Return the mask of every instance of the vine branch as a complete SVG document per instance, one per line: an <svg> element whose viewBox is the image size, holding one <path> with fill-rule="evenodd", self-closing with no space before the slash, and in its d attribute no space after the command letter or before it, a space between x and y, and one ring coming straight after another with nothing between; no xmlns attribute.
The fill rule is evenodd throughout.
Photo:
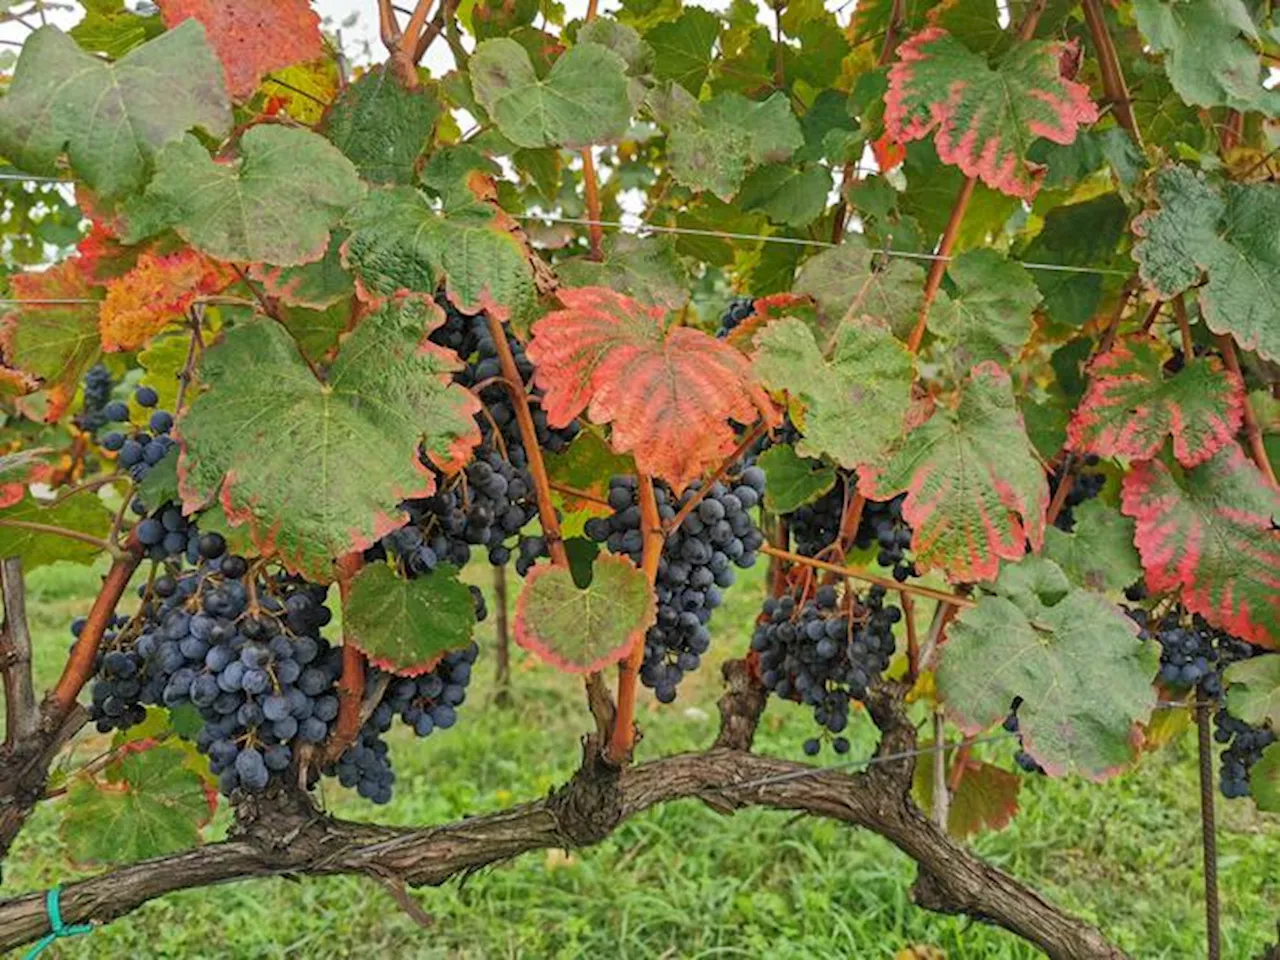
<svg viewBox="0 0 1280 960"><path fill-rule="evenodd" d="M250 807L229 840L173 856L152 859L65 886L60 900L66 923L109 922L166 893L253 877L310 875L373 874L412 886L437 885L533 850L586 848L606 838L628 819L658 804L697 797L722 814L753 806L810 814L869 829L889 840L919 865L912 896L921 907L997 925L1030 941L1054 960L1122 960L1126 956L1095 928L1063 912L1015 878L975 856L936 827L910 800L915 729L895 704L872 701L872 716L885 732L877 755L887 760L856 774L821 769L723 746L619 769L603 764L589 751L577 775L544 799L441 826L402 828L353 823L322 816L303 798L269 798ZM29 894L0 902L0 949L10 949L44 935L50 929L42 894ZM747 722L757 717L764 700L754 696L745 671L731 662L725 672L737 680L721 703L722 714L732 718L742 708ZM751 727L738 729L749 740Z"/></svg>
<svg viewBox="0 0 1280 960"><path fill-rule="evenodd" d="M0 589L4 604L4 619L0 627L0 670L5 698L5 750L10 751L17 745L34 737L38 732L41 716L36 700L32 673L31 640L26 614L26 601L21 559L16 556L0 560Z"/></svg>
<svg viewBox="0 0 1280 960"><path fill-rule="evenodd" d="M645 638L643 634L637 637L625 660L619 664L617 692L617 710L606 754L607 759L615 765L629 761L635 740L634 713L639 671L644 657ZM640 472L638 479L638 491L643 539L642 568L652 590L654 585L665 539L659 514L653 481L649 475Z"/></svg>
<svg viewBox="0 0 1280 960"><path fill-rule="evenodd" d="M845 566L802 555L765 543L758 552L783 560L836 574L840 576L881 586L889 590L930 598L943 604L963 608L974 606L974 601L957 594L917 584L899 583L891 578L878 575L857 567Z"/></svg>

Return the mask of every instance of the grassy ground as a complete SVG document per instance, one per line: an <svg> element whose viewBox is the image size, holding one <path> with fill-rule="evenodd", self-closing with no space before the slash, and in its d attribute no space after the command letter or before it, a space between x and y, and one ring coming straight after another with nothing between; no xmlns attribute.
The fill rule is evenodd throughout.
<svg viewBox="0 0 1280 960"><path fill-rule="evenodd" d="M416 897L436 920L428 932L411 923L377 884L353 878L256 881L171 895L85 937L57 944L47 957L146 957L643 958L660 957L879 958L916 944L939 946L951 960L1025 958L1041 955L1012 936L960 919L934 916L909 903L913 864L878 837L824 821L753 809L726 819L689 800L636 817L594 850L534 854ZM1099 787L1076 780L1026 779L1020 812L1009 829L974 840L979 853L1038 886L1046 895L1098 924L1137 958L1190 958L1204 955L1199 856L1198 793L1192 739L1186 736L1133 771ZM393 804L376 809L329 783L325 804L338 815L409 825L451 820L543 794L572 772L585 720L579 685L516 655L514 710L491 707L491 659L484 658L457 728L422 741L396 734L392 746L399 779ZM1226 958L1245 960L1258 954L1280 918L1280 817L1261 818L1248 802L1222 803L1219 842ZM658 710L647 695L641 708L642 758L706 745L714 734L718 671L710 664L683 687L676 705ZM66 648L68 619L87 608L95 580L92 571L57 566L34 575L30 603L42 682L56 675ZM35 814L6 863L0 895L47 887L80 875L62 857L56 803ZM758 749L798 757L813 722L796 707L772 704L757 739ZM731 653L760 596L756 584L743 583L720 614L721 652ZM866 755L874 740L866 720L858 722L853 756ZM209 831L214 839L226 828L225 810Z"/></svg>

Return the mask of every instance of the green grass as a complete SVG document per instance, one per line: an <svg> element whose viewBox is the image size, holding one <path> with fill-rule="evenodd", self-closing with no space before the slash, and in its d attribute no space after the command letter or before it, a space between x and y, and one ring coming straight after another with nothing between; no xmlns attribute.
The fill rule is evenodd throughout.
<svg viewBox="0 0 1280 960"><path fill-rule="evenodd" d="M725 818L692 800L641 814L589 851L534 853L448 886L414 893L436 922L430 931L413 925L378 884L359 878L264 880L172 894L86 937L60 942L47 957L137 957L652 958L657 957L880 958L913 944L935 944L953 959L1000 960L1041 956L1015 937L964 919L935 916L909 903L914 864L879 837L833 823L756 809ZM1193 739L1186 737L1101 787L1073 779L1026 778L1019 814L1008 829L973 841L981 855L1039 887L1047 896L1099 925L1136 958L1190 958L1204 955L1197 786ZM323 800L338 815L406 825L448 821L544 794L573 771L586 718L579 685L517 655L514 709L491 706L490 660L483 658L458 727L422 742L397 733L392 750L399 779L393 804L377 809L328 782ZM1272 937L1280 910L1280 818L1259 816L1249 802L1221 803L1220 856L1225 958L1247 960ZM97 578L93 571L58 566L33 575L30 604L41 683L55 677L66 652L68 619L86 608ZM683 688L677 704L659 710L647 694L640 708L642 759L705 745L714 736L718 670L710 663ZM63 857L56 802L39 809L10 853L0 895L40 889L81 876ZM813 722L795 706L771 703L757 741L759 750L797 757ZM720 613L718 652L731 655L759 599L757 580L730 591L731 604ZM864 719L856 723L854 756L868 752L875 733ZM101 748L102 738L89 737L77 750L81 758ZM225 810L208 831L214 839L226 829Z"/></svg>

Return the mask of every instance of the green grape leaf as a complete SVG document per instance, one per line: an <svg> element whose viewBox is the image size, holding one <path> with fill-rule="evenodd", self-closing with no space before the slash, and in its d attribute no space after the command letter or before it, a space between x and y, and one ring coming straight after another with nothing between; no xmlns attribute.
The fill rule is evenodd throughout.
<svg viewBox="0 0 1280 960"><path fill-rule="evenodd" d="M885 99L885 125L891 136L901 143L922 139L932 133L940 160L958 166L966 176L977 177L993 189L1028 200L1034 198L1044 171L1029 162L1028 148L1038 136L1063 144L1073 142L1078 128L1096 121L1099 112L1089 98L1088 87L1063 76L1063 64L1071 60L1072 48L1060 42L1033 41L1016 45L992 68L984 54L975 53L941 27L930 26L899 45L897 62L890 68L888 92Z"/></svg>
<svg viewBox="0 0 1280 960"><path fill-rule="evenodd" d="M689 7L684 10L678 18L659 24L645 34L645 39L654 51L653 75L658 79L675 81L696 97L706 80L711 67L716 61L715 46L721 26L720 18L710 11L697 7Z"/></svg>
<svg viewBox="0 0 1280 960"><path fill-rule="evenodd" d="M828 456L849 469L881 460L904 432L915 370L912 355L881 321L868 318L844 320L835 332L830 362L825 359L823 347L816 343L812 332L800 319L786 318L769 324L756 337L755 371L771 390L784 390L804 403L803 436L796 449L801 456Z"/></svg>
<svg viewBox="0 0 1280 960"><path fill-rule="evenodd" d="M59 832L71 861L82 866L133 862L187 850L201 843L201 830L211 817L213 803L202 778L185 764L186 755L179 745L138 741L139 749L131 750L107 767L103 778L80 774L72 779Z"/></svg>
<svg viewBox="0 0 1280 960"><path fill-rule="evenodd" d="M1132 252L1143 281L1162 299L1170 299L1207 279L1198 291L1202 316L1212 332L1232 335L1245 350L1255 350L1266 359L1280 362L1280 326L1274 319L1280 312L1280 185L1268 183L1212 185L1189 168L1171 165L1157 175L1155 188L1160 209L1146 213L1134 220L1133 231L1141 238Z"/></svg>
<svg viewBox="0 0 1280 960"><path fill-rule="evenodd" d="M492 205L476 201L444 213L435 210L423 194L409 187L375 189L350 212L345 224L352 231L343 249L343 261L354 273L363 299L379 299L405 291L433 295L443 279L452 302L470 314L485 308L514 321L524 321L535 311L537 294L526 251L507 227L505 215Z"/></svg>
<svg viewBox="0 0 1280 960"><path fill-rule="evenodd" d="M995 250L983 249L962 253L948 265L947 276L954 286L948 299L940 300L930 314L929 329L942 340L942 353L952 368L965 371L986 359L1006 364L1020 353L1030 337L1032 329L1032 312L1041 298L1028 271L1018 263L1007 259Z"/></svg>
<svg viewBox="0 0 1280 960"><path fill-rule="evenodd" d="M446 652L467 645L471 640L476 618L475 606L469 588L458 579L458 571L445 563L427 575L410 579L401 578L386 562L364 566L353 579L343 605L343 624L345 636L361 650L375 666L406 676L414 676L432 669Z"/></svg>
<svg viewBox="0 0 1280 960"><path fill-rule="evenodd" d="M1122 509L1137 522L1135 540L1145 568L1147 587L1155 594L1178 590L1186 608L1238 637L1268 647L1280 647L1280 531L1275 524L1280 515L1280 497L1236 444L1232 443L1217 452L1211 459L1193 468L1175 471L1159 460L1137 462L1125 476L1122 491Z"/></svg>
<svg viewBox="0 0 1280 960"><path fill-rule="evenodd" d="M736 201L745 212L758 211L765 213L774 222L797 227L806 226L822 214L833 183L828 169L819 163L795 165L773 164L757 168L748 175L742 185Z"/></svg>
<svg viewBox="0 0 1280 960"><path fill-rule="evenodd" d="M896 194L897 208L901 214L916 219L923 234L936 235L943 232L950 218L957 196L967 179L959 168L940 161L932 141L918 141L907 144L902 170L907 182L905 191ZM1007 222L1022 209L1020 200L977 182L956 235L955 252L989 245L991 236L1001 237ZM919 249L918 245L904 247L909 250Z"/></svg>
<svg viewBox="0 0 1280 960"><path fill-rule="evenodd" d="M252 264L249 273L254 279L262 283L265 294L289 306L317 310L324 310L350 297L355 291L354 281L349 272L344 269L341 259L341 249L348 235L345 231L334 229L325 254L321 259L300 266L280 267L263 264Z"/></svg>
<svg viewBox="0 0 1280 960"><path fill-rule="evenodd" d="M709 190L725 201L731 200L750 168L768 162L782 162L803 145L803 135L785 94L778 92L763 101L752 101L735 92L725 92L700 105L698 113L674 124L670 134L668 150L672 173L677 181L696 191Z"/></svg>
<svg viewBox="0 0 1280 960"><path fill-rule="evenodd" d="M321 311L281 304L278 309L279 319L293 336L304 356L314 361L324 360L335 350L343 334L354 328L358 322L358 309L354 297L350 297Z"/></svg>
<svg viewBox="0 0 1280 960"><path fill-rule="evenodd" d="M757 460L757 465L766 472L765 506L771 513L788 514L802 506L813 502L833 488L837 478L835 469L819 461L798 456L790 444L778 444L768 448Z"/></svg>
<svg viewBox="0 0 1280 960"><path fill-rule="evenodd" d="M364 74L345 88L325 114L322 131L351 161L364 179L376 184L407 184L412 182L418 159L430 143L441 108L435 98L422 89L410 90L397 79L393 71L378 67Z"/></svg>
<svg viewBox="0 0 1280 960"><path fill-rule="evenodd" d="M656 52L633 27L619 22L609 17L598 17L581 25L577 33L576 42L599 44L619 55L626 63L628 75L636 77L652 73Z"/></svg>
<svg viewBox="0 0 1280 960"><path fill-rule="evenodd" d="M1280 112L1280 92L1264 89L1267 72L1255 48L1260 41L1259 32L1243 0L1133 0L1133 14L1139 28L1153 52L1164 54L1164 68L1175 91L1186 103L1203 107L1223 106L1246 112L1258 111L1274 117Z"/></svg>
<svg viewBox="0 0 1280 960"><path fill-rule="evenodd" d="M995 577L1000 559L1017 560L1025 554L1028 541L1033 551L1041 549L1049 497L1045 476L1015 403L1009 374L992 362L978 364L953 398L944 399L929 418L909 432L894 454L881 463L860 466L859 489L868 498L886 500L905 490L903 517L914 529L913 548L920 568L940 566L953 581L976 581Z"/></svg>
<svg viewBox="0 0 1280 960"><path fill-rule="evenodd" d="M1052 776L1072 772L1099 781L1117 772L1134 758L1138 723L1148 720L1157 702L1151 680L1157 665L1151 645L1138 641L1136 626L1121 609L1096 593L1076 588L1051 605L1024 594L1020 605L1003 596L982 596L974 607L961 612L949 629L947 642L942 648L935 682L949 716L969 734L981 732L1007 715L1015 698L1023 700L1017 716L1025 750Z"/></svg>
<svg viewBox="0 0 1280 960"><path fill-rule="evenodd" d="M801 265L793 288L795 292L813 297L818 305L821 324L817 332L820 337L830 336L846 315L869 315L887 323L896 335L905 338L913 327L920 307L925 274L919 265L900 258L891 258L879 264L873 252L859 235L849 235L839 246L821 252Z"/></svg>
<svg viewBox="0 0 1280 960"><path fill-rule="evenodd" d="M1043 399L1020 398L1019 405L1026 424L1028 434L1040 456L1046 461L1053 459L1065 444L1066 431L1072 412L1069 402L1062 395L1060 390L1054 389Z"/></svg>
<svg viewBox="0 0 1280 960"><path fill-rule="evenodd" d="M431 495L435 480L419 459L420 448L435 461L448 464L463 456L478 439L474 418L480 406L470 393L450 381L459 364L456 354L428 343L428 334L443 321L443 312L432 303L408 301L389 305L365 319L345 341L323 384L305 363L288 333L277 323L259 319L233 328L203 356L198 375L206 388L179 420L181 490L185 504L193 509L221 487L220 501L233 525L247 523L262 553L276 555L292 570L322 582L331 579L330 559L367 547L404 522L396 505L406 499Z"/></svg>
<svg viewBox="0 0 1280 960"><path fill-rule="evenodd" d="M602 499L607 498L609 478L615 475L635 474L636 470L634 459L630 455L614 453L600 429L588 423L567 448L559 452L545 452L544 459L549 478L553 481ZM571 494L563 494L566 507L572 511L587 510L597 514L608 514L608 508L582 499Z"/></svg>
<svg viewBox="0 0 1280 960"><path fill-rule="evenodd" d="M557 146L574 148L619 140L627 130L631 111L625 61L610 49L595 43L580 43L559 57L544 80L538 78L526 50L509 37L482 41L471 57L468 67L475 95L507 139L521 147Z"/></svg>
<svg viewBox="0 0 1280 960"><path fill-rule="evenodd" d="M562 285L568 287L603 286L643 302L669 310L680 310L689 300L689 290L692 282L687 269L677 254L675 241L671 236L638 237L633 234L619 233L604 240L602 261L594 261L588 258L572 258L556 262L556 273Z"/></svg>
<svg viewBox="0 0 1280 960"><path fill-rule="evenodd" d="M189 21L137 48L112 65L81 50L74 41L52 26L41 27L26 39L9 92L0 102L0 153L26 172L52 176L58 173L56 162L65 149L73 169L101 198L115 198L134 192L143 185L157 152L195 126L203 127L215 136L223 136L231 125L231 108L222 80L222 67L206 42L203 27Z"/></svg>
<svg viewBox="0 0 1280 960"><path fill-rule="evenodd" d="M187 355L191 347L191 337L189 331L161 333L152 338L136 357L144 372L139 384L152 387L158 395L157 408L167 410L176 410L177 395L180 384L179 375L185 366Z"/></svg>
<svg viewBox="0 0 1280 960"><path fill-rule="evenodd" d="M1225 671L1225 679L1229 685L1227 703L1230 713L1253 726L1261 726L1268 723L1276 730L1280 731L1280 656L1257 656L1255 658L1230 664Z"/></svg>
<svg viewBox="0 0 1280 960"><path fill-rule="evenodd" d="M1261 757L1250 770L1250 791L1259 809L1264 812L1280 813L1280 740L1264 749Z"/></svg>
<svg viewBox="0 0 1280 960"><path fill-rule="evenodd" d="M145 505L154 510L169 502L180 503L181 499L178 476L178 467L179 451L172 448L159 462L151 467L137 488L137 495Z"/></svg>
<svg viewBox="0 0 1280 960"><path fill-rule="evenodd" d="M645 575L625 557L604 555L595 558L589 587L578 588L569 569L546 564L535 567L527 576L516 607L514 635L518 644L562 671L577 674L596 672L625 658L635 643L643 643L646 630L654 623L656 612L652 589Z"/></svg>
<svg viewBox="0 0 1280 960"><path fill-rule="evenodd" d="M1053 527L1047 528L1043 555L1058 564L1074 584L1099 592L1118 591L1138 581L1144 573L1134 543L1135 526L1132 520L1098 499L1094 499L1074 508L1075 528L1071 534Z"/></svg>
<svg viewBox="0 0 1280 960"><path fill-rule="evenodd" d="M20 557L27 571L59 560L88 565L104 554L102 549L89 543L49 533L7 525L7 521L42 524L106 539L111 526L112 514L98 498L90 493L71 497L55 505L29 497L0 510L0 557Z"/></svg>
<svg viewBox="0 0 1280 960"><path fill-rule="evenodd" d="M164 23L158 15L141 16L126 9L122 0L94 1L85 3L85 17L67 32L83 50L105 54L108 59L118 60L133 49L165 32Z"/></svg>
<svg viewBox="0 0 1280 960"><path fill-rule="evenodd" d="M949 834L961 839L980 832L997 831L1008 825L1018 810L1018 796L1023 778L1016 773L977 759L967 753L957 754L946 767L948 781L959 775L959 782L949 796L947 828ZM914 769L913 793L921 810L932 810L934 794L934 763L918 762ZM920 748L927 749L932 746L932 741L925 741ZM956 765L963 765L963 772L957 774Z"/></svg>
<svg viewBox="0 0 1280 960"><path fill-rule="evenodd" d="M1244 386L1239 376L1225 369L1217 357L1192 358L1174 375L1165 377L1162 370L1169 353L1156 339L1139 335L1117 341L1110 350L1089 363L1091 380L1068 429L1069 446L1078 452L1140 460L1154 458L1170 436L1175 457L1186 467L1204 462L1233 439L1242 422Z"/></svg>
<svg viewBox="0 0 1280 960"><path fill-rule="evenodd" d="M284 266L297 265L321 259L329 245L330 229L365 192L353 165L337 148L315 133L279 125L257 125L246 132L239 144L239 161L232 163L216 163L197 139L190 136L165 148L156 159L156 172L141 201L131 208L125 240L132 243L170 227L192 246L218 260L257 261Z"/></svg>
<svg viewBox="0 0 1280 960"><path fill-rule="evenodd" d="M1032 262L1089 268L1107 265L1115 256L1116 246L1124 236L1129 212L1117 193L1107 193L1081 202L1054 207L1046 214L1042 230L1024 251L1025 259ZM1094 316L1102 300L1105 277L1096 273L1038 269L1030 272L1044 300L1044 311L1055 321L1080 327Z"/></svg>

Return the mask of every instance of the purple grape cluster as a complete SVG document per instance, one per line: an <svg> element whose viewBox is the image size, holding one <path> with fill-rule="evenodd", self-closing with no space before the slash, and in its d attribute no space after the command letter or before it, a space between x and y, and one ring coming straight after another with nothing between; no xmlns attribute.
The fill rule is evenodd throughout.
<svg viewBox="0 0 1280 960"><path fill-rule="evenodd" d="M640 680L665 704L673 701L683 676L697 669L711 642L707 625L714 609L722 603L722 590L735 583L734 566L745 569L753 565L765 540L750 512L763 496L765 477L760 467L744 468L733 485L716 481L704 497L665 541L656 576L657 622L647 632ZM639 566L642 560L643 546L637 479L629 475L611 477L608 499L613 514L588 521L584 530L589 539L606 545L611 553L626 555ZM702 489L701 481L694 481L678 499L660 485L655 490L660 520L667 522Z"/></svg>
<svg viewBox="0 0 1280 960"><path fill-rule="evenodd" d="M837 753L847 753L850 744L841 734L847 726L850 701L865 699L869 686L886 670L896 649L892 626L902 618L898 607L884 604L886 591L880 586L871 587L862 598L847 593L843 605L835 585L819 586L812 599L801 603L793 595L766 599L751 641L751 649L758 655L762 683L773 695L812 706L816 723L835 736L833 747ZM806 754L817 755L822 741L812 737L802 745Z"/></svg>

